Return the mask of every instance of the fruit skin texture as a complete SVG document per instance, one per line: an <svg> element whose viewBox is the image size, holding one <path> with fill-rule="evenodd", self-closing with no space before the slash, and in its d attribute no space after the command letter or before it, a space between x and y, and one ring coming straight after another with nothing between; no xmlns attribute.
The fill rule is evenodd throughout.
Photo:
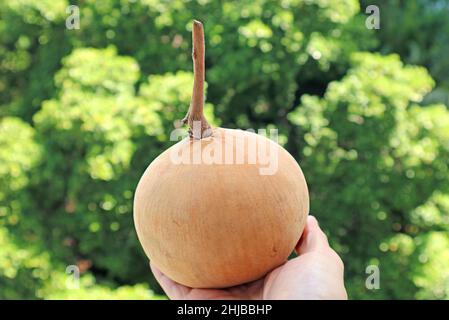
<svg viewBox="0 0 449 320"><path fill-rule="evenodd" d="M170 278L179 283L194 288L224 288L252 281L261 278L268 272L285 262L293 250L302 233L309 209L309 197L305 178L298 164L287 151L267 138L246 131L215 128L211 137L199 140L186 138L164 152L151 163L139 182L134 199L134 219L138 237L149 259ZM172 161L171 152L178 150L194 153L192 146L195 142L216 152L220 148L224 150L242 151L246 155L251 152L247 145L230 144L224 138L225 134L241 141L255 139L258 143L273 144L277 153L278 168L274 175L261 175L259 169L266 166L258 161L254 164L201 164L177 164Z"/></svg>

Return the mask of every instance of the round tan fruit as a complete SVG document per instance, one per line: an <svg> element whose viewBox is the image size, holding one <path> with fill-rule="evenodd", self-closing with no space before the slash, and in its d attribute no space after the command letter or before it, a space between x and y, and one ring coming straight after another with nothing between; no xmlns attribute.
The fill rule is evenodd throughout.
<svg viewBox="0 0 449 320"><path fill-rule="evenodd" d="M309 198L306 182L300 167L288 152L271 140L251 132L211 127L203 115L205 62L204 33L202 23L193 21L193 44L194 80L191 106L182 122L190 125L189 136L164 152L151 163L139 182L134 198L134 219L138 237L148 257L163 273L176 282L195 288L224 288L244 283L263 277L266 273L285 262L301 235L309 208Z"/></svg>
<svg viewBox="0 0 449 320"><path fill-rule="evenodd" d="M140 180L136 191L134 205L134 217L137 234L146 254L155 265L170 278L179 283L196 288L223 288L248 282L262 277L271 270L284 263L294 248L302 233L309 208L309 196L304 176L298 164L285 149L265 137L246 131L216 128L209 137L198 140L186 138L164 152L151 163ZM264 156L258 151L254 154L254 142L257 149L266 151Z"/></svg>

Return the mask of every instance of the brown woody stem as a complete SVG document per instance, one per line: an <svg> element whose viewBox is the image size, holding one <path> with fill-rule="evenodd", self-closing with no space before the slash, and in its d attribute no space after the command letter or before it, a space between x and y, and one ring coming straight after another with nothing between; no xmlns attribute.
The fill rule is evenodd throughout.
<svg viewBox="0 0 449 320"><path fill-rule="evenodd" d="M193 24L192 39L193 46L192 55L194 70L194 80L192 98L188 113L183 120L185 124L187 122L190 128L189 133L191 138L199 139L208 137L212 134L212 130L203 113L204 105L204 92L205 70L205 46L203 26L201 22L194 20Z"/></svg>

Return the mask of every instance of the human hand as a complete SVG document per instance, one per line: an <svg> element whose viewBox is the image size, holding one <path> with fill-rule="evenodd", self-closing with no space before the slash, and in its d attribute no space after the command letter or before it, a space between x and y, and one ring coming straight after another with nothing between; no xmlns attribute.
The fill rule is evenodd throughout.
<svg viewBox="0 0 449 320"><path fill-rule="evenodd" d="M250 283L224 289L195 289L176 283L163 274L154 264L150 263L151 268L157 280L170 299L218 299L273 300L282 299L301 300L324 299L347 299L347 294L344 285L344 264L338 255L329 245L327 237L319 227L317 220L312 216L308 216L306 225L302 236L295 249L299 257L292 259L270 272L263 278Z"/></svg>

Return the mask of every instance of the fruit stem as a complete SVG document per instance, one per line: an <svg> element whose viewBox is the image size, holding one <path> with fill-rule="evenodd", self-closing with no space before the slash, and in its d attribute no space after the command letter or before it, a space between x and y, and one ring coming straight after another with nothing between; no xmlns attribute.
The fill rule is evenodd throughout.
<svg viewBox="0 0 449 320"><path fill-rule="evenodd" d="M205 49L204 32L202 23L196 20L193 21L192 42L192 56L194 71L194 80L191 104L190 105L189 110L182 123L188 123L189 127L189 134L191 138L199 139L209 137L212 133L211 128L203 113L204 103L204 92L205 70Z"/></svg>

